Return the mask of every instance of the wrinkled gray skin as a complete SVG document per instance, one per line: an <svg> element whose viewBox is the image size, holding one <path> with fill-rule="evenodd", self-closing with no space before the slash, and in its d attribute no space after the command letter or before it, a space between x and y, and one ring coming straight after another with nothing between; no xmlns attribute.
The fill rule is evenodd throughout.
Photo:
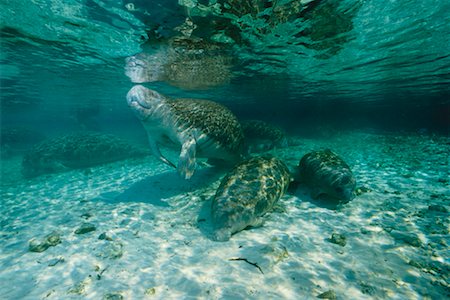
<svg viewBox="0 0 450 300"><path fill-rule="evenodd" d="M300 161L298 169L299 175L299 181L307 185L311 190L312 197L317 198L322 195L325 195L329 198L340 201L347 202L351 200L355 197L355 191L356 181L350 168L339 156L328 149L324 150L314 151L307 154Z"/></svg>
<svg viewBox="0 0 450 300"><path fill-rule="evenodd" d="M220 104L208 100L188 99L170 99L154 91L137 84L129 92L127 96L128 105L137 115L146 130L152 152L159 160L175 168L183 178L188 179L193 175L196 167L196 157L204 157L233 162L238 161L241 157L243 138L243 133L240 125L233 113ZM160 153L159 145L165 141L181 147L177 167Z"/></svg>
<svg viewBox="0 0 450 300"><path fill-rule="evenodd" d="M288 169L285 164L278 159L273 157L255 157L240 163L223 178L214 198L212 204L212 219L214 230L213 238L217 241L226 241L230 239L231 235L248 227L257 227L263 224L263 217L266 213L271 211L278 200L285 192L290 182L291 178Z"/></svg>

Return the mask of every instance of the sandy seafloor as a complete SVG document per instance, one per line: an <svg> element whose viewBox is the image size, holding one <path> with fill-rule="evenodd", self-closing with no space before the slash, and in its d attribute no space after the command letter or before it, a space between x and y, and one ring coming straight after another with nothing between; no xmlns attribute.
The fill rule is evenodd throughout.
<svg viewBox="0 0 450 300"><path fill-rule="evenodd" d="M215 242L210 239L209 206L224 171L208 167L198 170L190 182L180 179L174 171L150 157L124 161L88 169L39 177L32 180L2 186L1 199L0 299L213 299L313 299L331 289L338 299L445 299L450 297L449 236L449 167L450 139L446 137L411 135L381 135L372 133L350 132L326 139L293 138L295 146L270 151L292 167L310 150L329 147L347 161L356 177L361 194L352 201L335 209L310 198L306 190L299 188L285 195L262 227L244 231L234 235L229 242ZM54 231L61 235L61 243L40 253L28 251L31 239L41 240ZM329 239L334 232L346 236L346 246L331 243ZM93 224L97 230L83 234L74 233L85 222ZM4 177L11 163L2 163ZM98 239L105 232L108 239Z"/></svg>

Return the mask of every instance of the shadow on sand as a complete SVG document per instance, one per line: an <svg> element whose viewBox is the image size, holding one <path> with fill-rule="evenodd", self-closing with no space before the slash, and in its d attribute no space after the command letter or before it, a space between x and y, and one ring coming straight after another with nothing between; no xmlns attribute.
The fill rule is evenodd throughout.
<svg viewBox="0 0 450 300"><path fill-rule="evenodd" d="M120 202L142 202L158 206L169 207L170 205L166 200L174 196L183 194L195 191L201 188L204 188L216 181L224 174L222 169L214 167L208 167L197 170L194 176L188 180L183 179L178 175L176 171L168 171L163 173L148 177L131 185L130 187L122 192L107 192L94 199L111 203Z"/></svg>

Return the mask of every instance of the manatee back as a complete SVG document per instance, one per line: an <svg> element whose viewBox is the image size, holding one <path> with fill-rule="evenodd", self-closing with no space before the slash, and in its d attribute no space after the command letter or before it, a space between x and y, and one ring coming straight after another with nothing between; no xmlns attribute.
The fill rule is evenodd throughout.
<svg viewBox="0 0 450 300"><path fill-rule="evenodd" d="M351 196L355 187L355 180L352 172L349 166L336 154L329 149L314 151L303 156L299 164L299 180L315 190L317 194L326 194L329 196L346 200Z"/></svg>
<svg viewBox="0 0 450 300"><path fill-rule="evenodd" d="M290 176L289 171L285 164L278 159L273 157L257 157L244 161L239 164L224 177L217 191L212 203L212 218L214 227L216 232L227 231L227 240L232 234L255 224L261 216L270 211L281 196L285 193L290 181Z"/></svg>
<svg viewBox="0 0 450 300"><path fill-rule="evenodd" d="M274 125L258 120L248 120L242 122L242 126L245 138L252 140L265 140L263 139L270 140L273 144L273 146L279 147L283 147L287 146L287 139L284 131L280 128Z"/></svg>
<svg viewBox="0 0 450 300"><path fill-rule="evenodd" d="M233 153L241 153L244 137L241 126L234 114L226 107L218 103L212 101L196 99L174 99L167 102L171 106L171 110L175 117L175 126L181 130L192 128L198 129L212 139L220 144L226 150Z"/></svg>

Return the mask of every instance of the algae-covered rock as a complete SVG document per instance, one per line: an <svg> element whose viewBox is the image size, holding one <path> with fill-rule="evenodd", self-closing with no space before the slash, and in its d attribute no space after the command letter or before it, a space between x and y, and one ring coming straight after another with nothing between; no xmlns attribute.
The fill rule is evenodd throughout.
<svg viewBox="0 0 450 300"><path fill-rule="evenodd" d="M82 132L64 135L55 138L51 138L35 145L25 154L22 163L22 172L24 176L28 178L37 176L43 174L59 172L80 168L85 168L121 160L128 158L143 156L149 154L147 150L134 146L123 140L113 135L91 132Z"/></svg>
<svg viewBox="0 0 450 300"><path fill-rule="evenodd" d="M75 230L75 234L83 234L94 231L96 230L96 226L90 223L83 223L79 228Z"/></svg>
<svg viewBox="0 0 450 300"><path fill-rule="evenodd" d="M332 233L332 235L330 239L328 240L332 243L339 245L343 247L346 245L346 237L343 235L336 233Z"/></svg>
<svg viewBox="0 0 450 300"><path fill-rule="evenodd" d="M103 300L120 300L124 299L123 295L119 292L113 292L115 293L110 293L106 294L103 296Z"/></svg>
<svg viewBox="0 0 450 300"><path fill-rule="evenodd" d="M113 239L105 232L104 232L100 234L98 238L100 240L112 241Z"/></svg>
<svg viewBox="0 0 450 300"><path fill-rule="evenodd" d="M324 299L328 299L333 300L337 299L335 292L333 290L329 290L325 292L318 295L317 298Z"/></svg>
<svg viewBox="0 0 450 300"><path fill-rule="evenodd" d="M61 238L59 233L55 231L48 235L41 241L35 240L37 239L32 239L29 243L29 251L34 252L38 252L38 253L42 252L46 250L50 247L55 246L60 243L61 243Z"/></svg>

